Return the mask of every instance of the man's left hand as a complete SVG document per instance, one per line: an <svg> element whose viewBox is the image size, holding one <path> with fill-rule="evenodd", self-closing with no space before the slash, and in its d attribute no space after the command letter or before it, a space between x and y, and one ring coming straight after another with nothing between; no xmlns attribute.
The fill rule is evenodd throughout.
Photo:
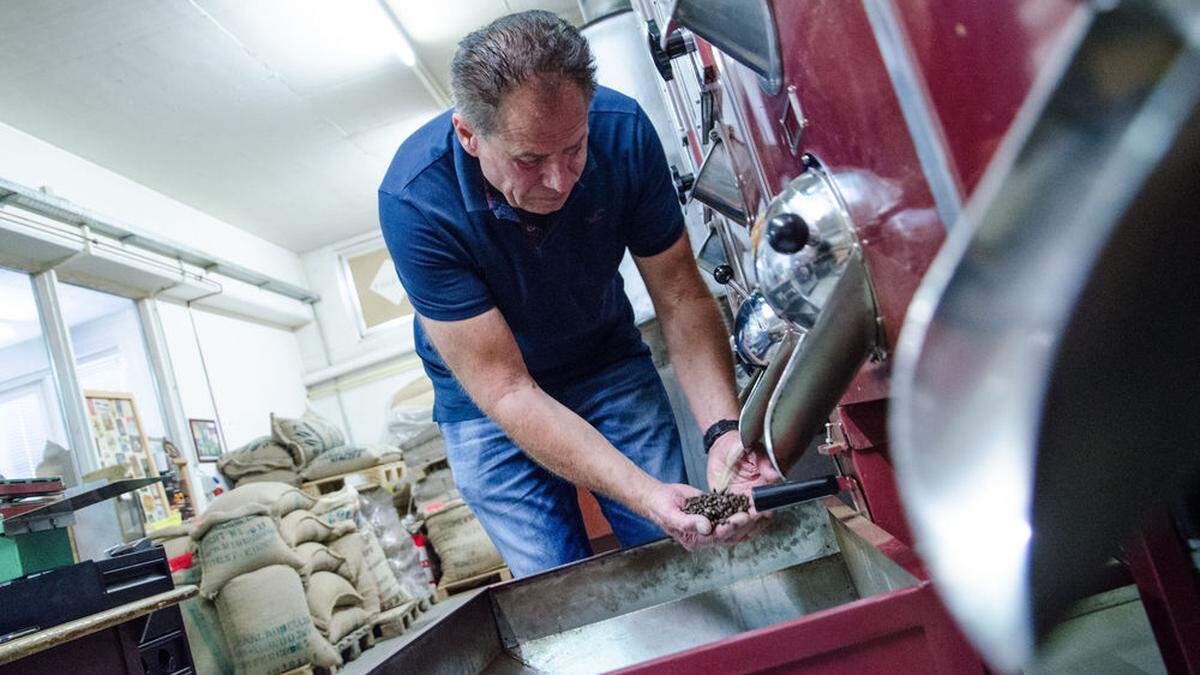
<svg viewBox="0 0 1200 675"><path fill-rule="evenodd" d="M749 497L754 487L775 483L783 480L767 456L761 450L744 450L737 433L727 433L717 439L709 452L707 475L710 487L716 487L726 473L727 457L740 456L729 470L729 481L726 488L729 492L744 494ZM752 506L750 512L735 514L725 524L719 525L713 534L716 540L725 543L737 543L748 539L764 527L770 514L758 513Z"/></svg>

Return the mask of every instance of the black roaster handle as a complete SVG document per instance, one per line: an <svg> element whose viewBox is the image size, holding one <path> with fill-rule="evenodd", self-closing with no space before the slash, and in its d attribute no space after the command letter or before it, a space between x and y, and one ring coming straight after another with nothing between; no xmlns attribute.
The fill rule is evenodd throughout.
<svg viewBox="0 0 1200 675"><path fill-rule="evenodd" d="M807 223L799 214L784 212L776 215L768 221L766 231L768 242L775 251L784 254L794 254L809 244L809 228Z"/></svg>
<svg viewBox="0 0 1200 675"><path fill-rule="evenodd" d="M752 493L752 501L755 508L759 513L827 496L834 495L841 491L839 479L835 474L821 478L803 481L787 482L753 488Z"/></svg>

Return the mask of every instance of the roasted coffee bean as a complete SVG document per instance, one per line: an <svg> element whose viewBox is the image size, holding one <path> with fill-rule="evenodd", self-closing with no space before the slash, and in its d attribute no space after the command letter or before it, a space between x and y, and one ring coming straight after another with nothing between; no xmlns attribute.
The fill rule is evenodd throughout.
<svg viewBox="0 0 1200 675"><path fill-rule="evenodd" d="M727 522L730 517L739 512L745 512L749 510L749 499L746 495L725 493L706 493L687 499L683 507L684 512L690 514L701 515L707 518L713 527Z"/></svg>

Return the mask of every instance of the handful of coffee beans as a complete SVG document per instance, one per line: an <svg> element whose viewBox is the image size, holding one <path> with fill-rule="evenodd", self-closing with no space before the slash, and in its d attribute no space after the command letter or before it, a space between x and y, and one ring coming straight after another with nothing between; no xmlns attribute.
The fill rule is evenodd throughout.
<svg viewBox="0 0 1200 675"><path fill-rule="evenodd" d="M748 496L742 494L720 493L705 493L686 500L682 509L685 513L705 516L714 528L718 525L726 523L730 517L739 512L748 512L750 504Z"/></svg>

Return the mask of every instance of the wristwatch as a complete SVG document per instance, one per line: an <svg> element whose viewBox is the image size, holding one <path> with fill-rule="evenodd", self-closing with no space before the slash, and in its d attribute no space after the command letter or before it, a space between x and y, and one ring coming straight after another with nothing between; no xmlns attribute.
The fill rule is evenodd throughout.
<svg viewBox="0 0 1200 675"><path fill-rule="evenodd" d="M722 419L711 425L706 431L704 435L704 442L705 452L708 453L719 437L730 431L738 430L738 421L733 419Z"/></svg>

